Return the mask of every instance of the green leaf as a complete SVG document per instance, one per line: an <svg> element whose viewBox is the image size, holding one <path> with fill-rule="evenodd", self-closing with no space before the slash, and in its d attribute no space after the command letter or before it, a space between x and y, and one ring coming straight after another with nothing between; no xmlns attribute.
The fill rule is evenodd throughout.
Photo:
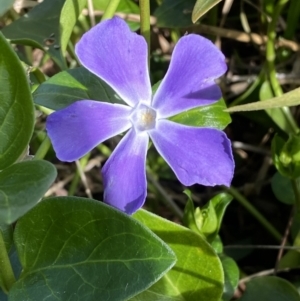
<svg viewBox="0 0 300 301"><path fill-rule="evenodd" d="M0 220L4 223L10 224L14 222L32 208L33 208L40 199L42 197L53 182L56 177L56 169L52 164L46 161L38 160L33 161L26 161L15 164L7 168L0 173Z"/></svg>
<svg viewBox="0 0 300 301"><path fill-rule="evenodd" d="M230 301L233 296L236 288L237 288L239 280L239 269L237 265L233 259L224 255L220 255L220 257L222 264L224 272L225 279L224 292L222 297L222 301Z"/></svg>
<svg viewBox="0 0 300 301"><path fill-rule="evenodd" d="M0 88L0 142L0 170L14 163L24 152L27 148L29 142L32 135L34 124L34 108L32 100L28 81L23 68L17 56L0 32Z"/></svg>
<svg viewBox="0 0 300 301"><path fill-rule="evenodd" d="M298 135L290 134L289 138L286 142L277 135L275 135L272 141L272 157L275 165L278 170L282 175L287 177L291 179L295 179L300 177L300 136Z"/></svg>
<svg viewBox="0 0 300 301"><path fill-rule="evenodd" d="M133 216L138 220L148 227L172 248L177 257L177 263L163 278L146 291L131 300L138 301L159 301L163 300L190 301L206 301L219 300L223 292L223 285L224 281L222 267L219 259L209 244L201 236L194 232L177 224L171 222L144 210L140 210Z"/></svg>
<svg viewBox="0 0 300 301"><path fill-rule="evenodd" d="M86 3L86 0L44 0L42 3L34 7L30 12L6 27L2 31L4 35L14 43L20 44L31 45L39 48L48 52L59 66L63 69L66 69L66 64L63 55L73 28L78 17Z"/></svg>
<svg viewBox="0 0 300 301"><path fill-rule="evenodd" d="M7 251L8 252L9 252L13 244L13 229L12 225L9 225L2 223L0 225L0 230L2 233L5 244Z"/></svg>
<svg viewBox="0 0 300 301"><path fill-rule="evenodd" d="M221 1L222 0L197 0L192 13L192 18L193 24L213 7Z"/></svg>
<svg viewBox="0 0 300 301"><path fill-rule="evenodd" d="M61 72L52 77L37 88L33 94L35 104L44 106L53 110L58 110L64 108L78 100L89 99L93 100L106 101L114 103L123 103L113 90L108 85L86 69L82 67L76 68Z"/></svg>
<svg viewBox="0 0 300 301"><path fill-rule="evenodd" d="M185 190L184 192L188 197L188 201L187 201L184 209L183 224L190 229L195 232L199 234L202 232L200 230L202 226L203 218L200 210L200 213L198 217L198 219L196 219L195 212L194 204L192 199L190 190Z"/></svg>
<svg viewBox="0 0 300 301"><path fill-rule="evenodd" d="M274 194L279 201L283 203L291 205L295 203L295 197L291 181L289 178L283 176L278 172L276 172L272 178L271 181L271 186Z"/></svg>
<svg viewBox="0 0 300 301"><path fill-rule="evenodd" d="M170 118L172 121L186 125L198 127L209 127L218 129L222 130L231 122L231 118L229 114L223 110L226 110L226 105L223 99L220 99L219 101L211 105L198 107L181 113Z"/></svg>
<svg viewBox="0 0 300 301"><path fill-rule="evenodd" d="M161 6L157 8L154 14L157 19L157 26L159 27L178 28L190 26L192 25L191 16L192 11L196 0L164 0Z"/></svg>
<svg viewBox="0 0 300 301"><path fill-rule="evenodd" d="M296 89L286 93L281 96L269 99L262 102L261 101L250 103L248 104L235 106L230 108L226 109L227 112L232 112L249 111L264 110L272 108L278 108L286 106L295 106L299 104L300 104L300 88L296 88Z"/></svg>
<svg viewBox="0 0 300 301"><path fill-rule="evenodd" d="M287 133L290 133L294 131L294 130L290 123L287 119L286 114L290 114L290 112L288 112L287 108L281 107L283 108L276 108L266 109L266 112L277 126L281 129ZM265 81L262 85L259 92L260 100L264 101L273 97L273 94L271 85L269 81Z"/></svg>
<svg viewBox="0 0 300 301"><path fill-rule="evenodd" d="M228 205L229 205L233 198L232 195L225 193L220 193L212 198L210 201L212 204L214 208L217 220L217 226L215 232L211 235L207 236L208 241L212 242L216 237L221 227L222 222L225 211Z"/></svg>
<svg viewBox="0 0 300 301"><path fill-rule="evenodd" d="M0 16L1 16L12 7L12 6L14 2L14 0L0 0Z"/></svg>
<svg viewBox="0 0 300 301"><path fill-rule="evenodd" d="M251 301L255 300L260 301L260 300L267 301L300 301L300 297L298 292L294 286L288 281L278 277L270 276L260 277L255 278L246 284L246 289L243 295L239 300L242 301Z"/></svg>
<svg viewBox="0 0 300 301"><path fill-rule="evenodd" d="M23 269L21 276L9 292L9 301L71 300L82 300L86 301L103 300L125 300L144 290L159 279L162 275L172 267L177 259L171 249L150 231L138 222L127 215L98 201L88 199L71 197L58 197L45 199L18 221L14 236L16 246Z"/></svg>

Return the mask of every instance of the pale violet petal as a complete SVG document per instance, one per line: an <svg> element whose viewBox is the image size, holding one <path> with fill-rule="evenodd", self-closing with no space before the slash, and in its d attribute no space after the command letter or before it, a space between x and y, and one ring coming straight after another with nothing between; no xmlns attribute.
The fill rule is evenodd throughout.
<svg viewBox="0 0 300 301"><path fill-rule="evenodd" d="M125 131L131 127L131 123L129 117L131 110L129 106L101 102L89 100L82 100L76 102L69 106L61 110L55 112L48 116L46 124L46 129L52 143L57 156L61 161L72 162L82 157L100 143L112 137Z"/></svg>
<svg viewBox="0 0 300 301"><path fill-rule="evenodd" d="M166 118L177 114L183 111L196 107L211 104L215 102L221 98L221 89L215 84L215 80L226 72L227 68L224 55L221 52L211 41L201 36L195 34L191 34L181 38L175 47L172 56L170 66L153 99L153 107L157 110L160 117Z"/></svg>
<svg viewBox="0 0 300 301"><path fill-rule="evenodd" d="M146 196L147 190L146 173L145 169L146 161L146 156L149 138L148 134L145 132L136 133L134 129L131 129L121 141L108 160L105 164L102 170L104 189L104 202L129 214L133 213L143 206Z"/></svg>
<svg viewBox="0 0 300 301"><path fill-rule="evenodd" d="M125 21L117 17L101 22L84 34L76 46L76 53L82 65L110 85L125 102L131 106L136 105L140 100L150 104L151 98L151 88L148 70L147 47L146 41L142 36L130 31L128 26Z"/></svg>
<svg viewBox="0 0 300 301"><path fill-rule="evenodd" d="M196 183L208 186L223 185L229 186L233 177L234 165L230 141L223 132L215 129L207 128L199 128L182 125L163 119L157 122L156 129L149 132L151 138L157 150L169 165L172 169L181 183L187 186L192 185Z"/></svg>

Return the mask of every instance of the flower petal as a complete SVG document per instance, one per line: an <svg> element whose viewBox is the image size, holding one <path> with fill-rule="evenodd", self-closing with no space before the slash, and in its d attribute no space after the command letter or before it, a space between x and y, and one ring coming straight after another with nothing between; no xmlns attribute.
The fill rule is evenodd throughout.
<svg viewBox="0 0 300 301"><path fill-rule="evenodd" d="M185 126L166 120L159 120L156 125L156 129L149 133L157 150L170 166L176 175L180 182L187 186L192 185L196 183L209 186L220 185L224 185L229 186L233 177L234 165L230 142L223 132L215 129L207 128L198 128Z"/></svg>
<svg viewBox="0 0 300 301"><path fill-rule="evenodd" d="M123 132L130 128L132 124L129 119L129 116L132 109L129 107L124 105L104 103L90 100L82 100L76 102L69 106L61 110L55 112L48 116L46 124L46 130L51 140L58 159L69 162L75 161L90 151L100 143L107 139Z"/></svg>
<svg viewBox="0 0 300 301"><path fill-rule="evenodd" d="M142 100L150 104L151 98L151 87L148 72L147 45L143 37L135 33L131 32L125 21L117 17L102 22L94 27L82 36L81 40L76 44L76 53L83 66L109 84L126 103L133 106Z"/></svg>
<svg viewBox="0 0 300 301"><path fill-rule="evenodd" d="M211 104L215 102L221 98L221 93L220 89L215 83L215 79L219 77L225 73L227 69L224 56L208 39L198 35L191 34L181 38L174 49L170 65L166 75L154 96L153 105L159 112L159 116L165 118L169 117L186 110L199 106Z"/></svg>
<svg viewBox="0 0 300 301"><path fill-rule="evenodd" d="M147 185L146 178L145 165L149 136L145 132L137 134L134 129L131 129L121 141L102 169L103 180L104 184L104 202L125 212L131 214L141 208L145 201L147 189L146 186Z"/></svg>

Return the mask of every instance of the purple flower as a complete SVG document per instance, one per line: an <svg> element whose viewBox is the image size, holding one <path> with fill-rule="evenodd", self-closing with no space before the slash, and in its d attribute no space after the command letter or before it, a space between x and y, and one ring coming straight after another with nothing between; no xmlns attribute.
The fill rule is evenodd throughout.
<svg viewBox="0 0 300 301"><path fill-rule="evenodd" d="M170 166L181 183L188 186L197 183L211 186L223 184L229 186L233 175L234 165L230 142L224 133L216 129L185 126L171 121L167 118L186 110L216 102L221 96L221 91L214 81L227 70L223 54L208 40L198 35L192 34L182 37L176 45L168 71L154 96L152 94L147 65L147 46L143 37L130 31L127 25L122 19L116 17L102 22L85 34L76 46L76 53L83 66L110 85L127 105L114 104L90 100L82 100L52 114L48 118L46 128L58 158L62 161L70 162L79 159L103 141L128 130L102 169L105 202L129 214L133 213L143 205L146 197L146 178L145 165L149 136L160 154Z"/></svg>

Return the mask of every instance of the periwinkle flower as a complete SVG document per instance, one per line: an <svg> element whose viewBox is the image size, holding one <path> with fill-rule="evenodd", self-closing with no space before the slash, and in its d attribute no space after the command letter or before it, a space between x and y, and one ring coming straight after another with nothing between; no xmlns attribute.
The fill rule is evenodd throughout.
<svg viewBox="0 0 300 301"><path fill-rule="evenodd" d="M207 39L198 35L190 34L181 38L174 49L170 66L156 93L152 96L147 64L147 46L143 37L132 32L122 19L115 17L100 23L84 35L76 46L76 53L83 66L110 85L127 105L109 103L90 100L80 100L67 107L52 114L48 118L46 128L58 158L62 161L70 162L79 159L103 141L128 130L102 169L105 202L129 214L133 213L143 205L146 197L146 183L145 161L150 137L157 150L173 170L180 182L187 186L197 183L210 186L223 184L229 186L233 175L234 166L230 142L222 131L211 128L190 127L170 121L168 118L186 110L216 102L221 96L220 88L215 84L215 79L223 75L227 68L223 54Z"/></svg>

